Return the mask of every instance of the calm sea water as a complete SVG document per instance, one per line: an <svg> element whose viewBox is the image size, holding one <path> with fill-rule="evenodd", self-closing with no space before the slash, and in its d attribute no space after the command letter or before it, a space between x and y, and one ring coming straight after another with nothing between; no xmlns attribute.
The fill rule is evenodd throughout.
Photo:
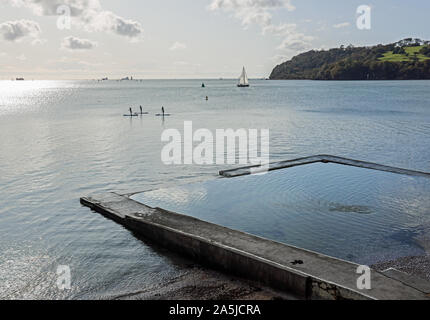
<svg viewBox="0 0 430 320"><path fill-rule="evenodd" d="M92 193L108 191L131 192L168 187L216 178L218 170L232 166L165 166L160 159L162 130L169 128L182 129L184 120L192 120L195 128L269 128L271 136L271 160L287 159L321 153L331 154L430 172L430 81L376 82L254 81L249 89L237 89L233 80L205 80L206 88L202 89L200 80L148 81L139 82L51 81L0 82L0 193L2 199L0 209L0 298L56 299L69 298L102 298L141 290L183 273L180 263L161 250L144 243L123 227L79 205L79 197ZM70 291L59 291L55 285L58 265L70 265L73 286ZM137 110L139 105L152 114L133 119L121 117L131 105ZM173 116L163 120L154 116L162 106Z"/></svg>

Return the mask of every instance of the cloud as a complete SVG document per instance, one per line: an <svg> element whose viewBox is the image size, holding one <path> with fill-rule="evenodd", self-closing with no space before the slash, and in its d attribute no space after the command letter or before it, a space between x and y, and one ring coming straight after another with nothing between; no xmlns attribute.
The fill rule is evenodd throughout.
<svg viewBox="0 0 430 320"><path fill-rule="evenodd" d="M90 31L94 30L97 31L108 31L116 34L121 36L125 36L131 38L135 38L139 37L143 33L143 29L140 23L132 20L128 20L121 17L109 11L102 11L97 14L93 17L89 18L87 28Z"/></svg>
<svg viewBox="0 0 430 320"><path fill-rule="evenodd" d="M288 52L289 51L293 53L296 52L302 52L311 49L310 42L312 39L313 41L313 37L306 36L302 34L299 34L292 37L289 37L285 38L277 49L286 51Z"/></svg>
<svg viewBox="0 0 430 320"><path fill-rule="evenodd" d="M350 26L350 23L348 22L343 22L345 23L341 23L333 25L334 28L344 28Z"/></svg>
<svg viewBox="0 0 430 320"><path fill-rule="evenodd" d="M84 29L89 32L98 31L110 32L118 35L127 37L136 41L143 33L143 27L139 22L121 17L110 11L103 10L99 0L1 0L15 7L22 7L29 8L35 14L41 16L46 16L65 15L69 12L72 19L72 25Z"/></svg>
<svg viewBox="0 0 430 320"><path fill-rule="evenodd" d="M288 54L292 54L310 49L312 47L311 42L315 39L311 36L308 36L303 33L299 32L296 24L282 24L278 25L271 25L267 27L263 28L263 34L271 34L279 36L283 38L282 43L276 48L284 53L280 56L284 56Z"/></svg>
<svg viewBox="0 0 430 320"><path fill-rule="evenodd" d="M247 9L251 8L256 9L279 8L283 7L291 11L295 10L295 7L291 4L291 0L213 0L210 5L210 9L214 10L219 9L234 9L234 10L247 8Z"/></svg>
<svg viewBox="0 0 430 320"><path fill-rule="evenodd" d="M11 41L16 41L28 36L30 37L37 38L41 31L41 29L38 23L34 21L30 20L26 20L22 20L12 21L8 21L0 24L0 33L3 37L4 40Z"/></svg>
<svg viewBox="0 0 430 320"><path fill-rule="evenodd" d="M280 54L273 56L271 59L272 63L276 64L277 65L282 63L288 60L289 58L289 56L281 54Z"/></svg>
<svg viewBox="0 0 430 320"><path fill-rule="evenodd" d="M252 24L259 25L264 36L269 34L283 38L282 42L277 49L282 52L275 57L277 58L290 56L304 50L311 48L311 42L314 38L301 33L297 29L297 25L285 23L277 24L273 23L273 16L272 11L281 9L285 9L289 11L294 11L295 7L290 0L213 0L209 6L209 10L220 10L232 13L234 17L240 20L245 28Z"/></svg>
<svg viewBox="0 0 430 320"><path fill-rule="evenodd" d="M246 26L255 23L261 26L268 26L272 24L272 17L271 10L276 9L284 8L291 12L296 8L291 4L291 0L213 0L209 6L210 10L222 10L234 13L235 17L241 20L243 25Z"/></svg>
<svg viewBox="0 0 430 320"><path fill-rule="evenodd" d="M297 25L295 24L287 24L283 23L285 24L275 25L271 24L262 28L263 35L264 34L271 34L281 36L289 36L294 33L296 33Z"/></svg>
<svg viewBox="0 0 430 320"><path fill-rule="evenodd" d="M173 51L185 49L187 48L186 44L180 42L176 42L168 49L172 51Z"/></svg>
<svg viewBox="0 0 430 320"><path fill-rule="evenodd" d="M101 11L101 6L99 0L3 0L3 2L6 2L16 7L25 7L31 9L36 15L43 16L50 16L58 14L57 9L61 6L67 6L70 10L70 14L73 16L80 16L86 12L90 10L95 11Z"/></svg>
<svg viewBox="0 0 430 320"><path fill-rule="evenodd" d="M87 39L82 39L71 36L70 36L63 39L61 47L65 49L74 50L88 50L92 49L96 47L97 43Z"/></svg>
<svg viewBox="0 0 430 320"><path fill-rule="evenodd" d="M235 16L242 21L242 26L247 27L250 25L255 24L259 25L263 27L268 26L272 24L272 15L266 10L250 8L251 9L245 8L247 9L239 9L236 14Z"/></svg>
<svg viewBox="0 0 430 320"><path fill-rule="evenodd" d="M22 55L17 56L17 59L21 61L23 61L27 60L27 58L24 54L20 54Z"/></svg>

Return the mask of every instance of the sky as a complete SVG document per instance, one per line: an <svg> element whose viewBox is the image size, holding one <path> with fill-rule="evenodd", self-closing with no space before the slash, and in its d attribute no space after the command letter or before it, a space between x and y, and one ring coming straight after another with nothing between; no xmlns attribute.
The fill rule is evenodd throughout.
<svg viewBox="0 0 430 320"><path fill-rule="evenodd" d="M27 79L79 79L120 78L128 76L145 79L214 78L238 78L244 65L251 78L268 77L275 66L299 53L313 49L318 50L352 44L356 46L393 42L409 37L430 40L430 1L426 0L271 0L9 0L0 0L0 79L23 77ZM356 9L363 4L370 8L370 29L357 28L357 19L363 16Z"/></svg>

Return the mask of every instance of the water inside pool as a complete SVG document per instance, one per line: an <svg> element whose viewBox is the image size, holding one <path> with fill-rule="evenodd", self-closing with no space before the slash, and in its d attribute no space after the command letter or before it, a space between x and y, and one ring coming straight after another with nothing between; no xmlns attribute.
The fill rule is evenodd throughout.
<svg viewBox="0 0 430 320"><path fill-rule="evenodd" d="M134 195L133 199L152 207L157 207L187 215L270 239L359 263L366 264L407 256L425 254L430 230L430 179L423 177L415 177L336 164L315 163L307 165L273 171L263 175L246 176L228 179L222 178L200 183L150 191Z"/></svg>

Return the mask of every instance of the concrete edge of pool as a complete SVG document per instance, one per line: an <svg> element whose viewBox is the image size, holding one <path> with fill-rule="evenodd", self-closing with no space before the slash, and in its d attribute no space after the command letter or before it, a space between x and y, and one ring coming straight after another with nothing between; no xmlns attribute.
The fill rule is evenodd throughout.
<svg viewBox="0 0 430 320"><path fill-rule="evenodd" d="M313 156L305 157L291 160L287 160L270 163L265 166L256 165L220 171L219 174L224 177L228 178L261 173L276 170L316 163L332 163L363 168L374 170L382 171L405 175L426 177L430 179L430 173L383 165L375 163L329 155L315 155Z"/></svg>
<svg viewBox="0 0 430 320"><path fill-rule="evenodd" d="M290 293L304 299L346 299L361 300L365 299L402 300L406 299L421 300L430 298L430 285L414 278L391 270L387 274L372 270L371 276L372 290L357 290L358 273L356 264L262 238L183 215L157 208L152 208L131 199L126 196L112 193L80 198L83 205L116 221L146 238L174 251L187 256L201 263L217 269L253 280L265 285Z"/></svg>

